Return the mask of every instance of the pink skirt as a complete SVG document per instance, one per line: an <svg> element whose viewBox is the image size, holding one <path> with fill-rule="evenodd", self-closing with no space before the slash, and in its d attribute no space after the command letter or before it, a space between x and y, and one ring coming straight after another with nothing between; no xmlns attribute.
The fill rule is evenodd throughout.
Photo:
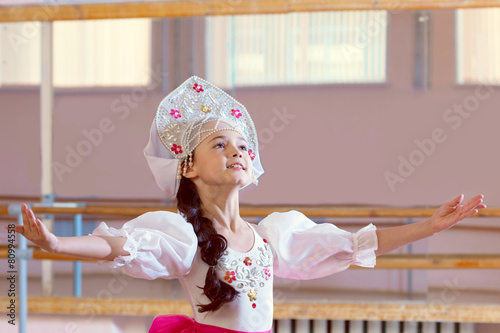
<svg viewBox="0 0 500 333"><path fill-rule="evenodd" d="M193 319L183 315L166 315L164 316L159 316L155 318L150 329L148 333L222 333L270 333L272 330L261 332L249 332L237 331L204 324L198 323Z"/></svg>

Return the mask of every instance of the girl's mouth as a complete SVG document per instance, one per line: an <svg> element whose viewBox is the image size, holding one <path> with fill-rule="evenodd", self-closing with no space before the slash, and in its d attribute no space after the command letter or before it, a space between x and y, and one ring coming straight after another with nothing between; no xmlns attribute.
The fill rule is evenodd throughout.
<svg viewBox="0 0 500 333"><path fill-rule="evenodd" d="M244 170L245 170L245 169L242 164L238 162L239 163L234 163L226 167L229 169L238 168Z"/></svg>

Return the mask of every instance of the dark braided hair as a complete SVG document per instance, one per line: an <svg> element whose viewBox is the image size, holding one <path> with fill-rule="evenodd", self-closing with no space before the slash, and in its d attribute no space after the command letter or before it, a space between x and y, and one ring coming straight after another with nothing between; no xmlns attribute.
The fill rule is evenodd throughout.
<svg viewBox="0 0 500 333"><path fill-rule="evenodd" d="M205 284L203 288L203 294L212 302L204 305L197 304L199 313L216 311L223 305L232 301L238 296L238 292L230 285L222 281L217 277L215 267L219 259L223 254L227 247L227 240L215 230L211 220L203 216L201 207L201 203L196 186L189 178L182 177L177 195L177 208L186 219L193 227L198 239L198 245L201 249L201 259L210 266L205 279Z"/></svg>

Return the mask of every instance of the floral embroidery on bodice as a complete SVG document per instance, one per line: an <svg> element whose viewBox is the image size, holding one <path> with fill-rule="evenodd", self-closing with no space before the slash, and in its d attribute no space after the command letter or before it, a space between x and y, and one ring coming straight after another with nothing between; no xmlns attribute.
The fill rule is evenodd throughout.
<svg viewBox="0 0 500 333"><path fill-rule="evenodd" d="M219 260L216 269L220 272L223 277L224 281L230 284L243 296L247 297L252 304L252 308L256 308L256 303L253 302L257 300L259 290L266 285L272 276L273 256L272 250L266 240L259 237L254 230L255 238L255 243L253 249L246 253L242 253L229 249L225 251L223 256Z"/></svg>

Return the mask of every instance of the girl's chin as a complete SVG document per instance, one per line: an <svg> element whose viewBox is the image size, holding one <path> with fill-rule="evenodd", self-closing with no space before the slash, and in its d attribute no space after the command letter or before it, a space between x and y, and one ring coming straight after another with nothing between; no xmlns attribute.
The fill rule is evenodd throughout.
<svg viewBox="0 0 500 333"><path fill-rule="evenodd" d="M243 178L238 180L231 184L239 189L240 189L244 187L250 183L250 179Z"/></svg>
<svg viewBox="0 0 500 333"><path fill-rule="evenodd" d="M249 184L252 181L247 177L235 177L235 178L228 180L228 179L221 181L205 182L205 185L211 186L224 187L229 187L242 188Z"/></svg>

